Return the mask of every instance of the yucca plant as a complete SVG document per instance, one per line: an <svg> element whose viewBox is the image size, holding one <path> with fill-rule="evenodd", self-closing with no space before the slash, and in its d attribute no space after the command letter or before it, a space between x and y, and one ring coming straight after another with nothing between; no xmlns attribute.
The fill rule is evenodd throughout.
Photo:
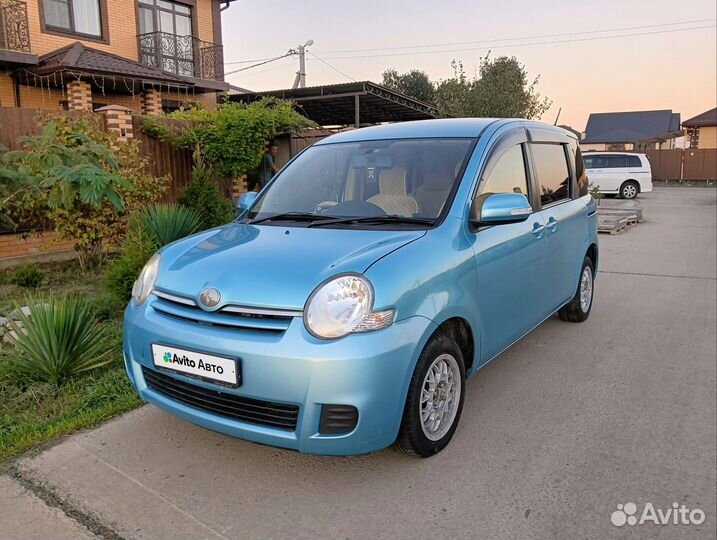
<svg viewBox="0 0 717 540"><path fill-rule="evenodd" d="M11 323L15 334L13 341L15 349L10 361L14 372L33 380L43 381L58 386L68 378L102 366L111 361L105 328L97 323L89 305L77 296L65 296L59 297L52 295L46 298L36 297L29 299L27 303L30 309L29 315L18 310L18 321Z"/></svg>
<svg viewBox="0 0 717 540"><path fill-rule="evenodd" d="M191 234L200 230L201 224L201 218L195 211L175 204L157 204L141 210L135 217L138 222L154 240L158 248Z"/></svg>
<svg viewBox="0 0 717 540"><path fill-rule="evenodd" d="M201 221L197 212L174 204L159 204L144 209L133 216L130 222L129 231L122 245L120 257L111 262L105 276L105 282L107 287L116 298L123 301L128 301L131 295L132 286L144 265L156 250L169 243L199 231L201 227Z"/></svg>

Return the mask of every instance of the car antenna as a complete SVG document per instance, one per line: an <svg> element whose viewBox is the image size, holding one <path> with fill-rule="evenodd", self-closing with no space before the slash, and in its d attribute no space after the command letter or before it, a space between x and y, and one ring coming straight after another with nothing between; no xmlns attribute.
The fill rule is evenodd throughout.
<svg viewBox="0 0 717 540"><path fill-rule="evenodd" d="M558 121L562 108L563 107L560 107L555 120L554 125L555 126L557 126Z"/></svg>

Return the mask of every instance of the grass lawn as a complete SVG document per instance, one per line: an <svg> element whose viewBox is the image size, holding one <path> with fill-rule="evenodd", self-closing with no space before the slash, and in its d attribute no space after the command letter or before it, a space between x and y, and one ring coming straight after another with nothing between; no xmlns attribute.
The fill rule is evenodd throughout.
<svg viewBox="0 0 717 540"><path fill-rule="evenodd" d="M16 381L8 371L8 360L15 352L12 346L0 344L0 462L43 443L76 430L94 425L112 416L141 405L125 374L121 350L122 336L121 321L123 306L114 301L103 289L100 271L82 271L75 261L46 263L39 265L45 276L41 287L34 291L11 284L13 269L0 270L0 316L7 316L12 309L25 304L29 294L74 293L83 296L92 306L99 323L106 326L109 334L108 345L111 349L112 361L106 366L70 380L58 388L45 383Z"/></svg>

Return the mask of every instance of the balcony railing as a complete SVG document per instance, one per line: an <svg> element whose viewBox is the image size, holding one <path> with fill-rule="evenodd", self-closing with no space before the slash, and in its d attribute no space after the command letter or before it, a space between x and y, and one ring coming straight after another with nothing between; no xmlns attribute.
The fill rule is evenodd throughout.
<svg viewBox="0 0 717 540"><path fill-rule="evenodd" d="M0 0L0 49L23 52L31 52L30 45L30 37L28 25L28 19L26 3L16 0Z"/></svg>
<svg viewBox="0 0 717 540"><path fill-rule="evenodd" d="M138 42L140 62L147 66L154 67L173 74L213 80L223 80L223 46L201 40L193 36L179 36L164 32L153 32L138 35Z"/></svg>

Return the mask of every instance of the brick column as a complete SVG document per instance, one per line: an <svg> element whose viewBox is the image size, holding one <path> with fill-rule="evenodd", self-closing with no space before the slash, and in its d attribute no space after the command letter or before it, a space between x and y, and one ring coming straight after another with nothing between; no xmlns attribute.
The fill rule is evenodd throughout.
<svg viewBox="0 0 717 540"><path fill-rule="evenodd" d="M105 115L105 123L108 131L116 133L119 140L126 140L134 138L131 111L129 108L117 105L109 105L104 107L98 108L95 112Z"/></svg>
<svg viewBox="0 0 717 540"><path fill-rule="evenodd" d="M68 82L66 87L68 99L68 106L69 110L92 111L92 93L90 85L86 82L79 80Z"/></svg>
<svg viewBox="0 0 717 540"><path fill-rule="evenodd" d="M161 95L159 91L152 89L146 89L142 95L142 111L144 115L153 116L159 116L162 112L162 104Z"/></svg>
<svg viewBox="0 0 717 540"><path fill-rule="evenodd" d="M248 191L248 184L246 175L242 175L241 177L232 179L232 198L237 201L240 196Z"/></svg>

